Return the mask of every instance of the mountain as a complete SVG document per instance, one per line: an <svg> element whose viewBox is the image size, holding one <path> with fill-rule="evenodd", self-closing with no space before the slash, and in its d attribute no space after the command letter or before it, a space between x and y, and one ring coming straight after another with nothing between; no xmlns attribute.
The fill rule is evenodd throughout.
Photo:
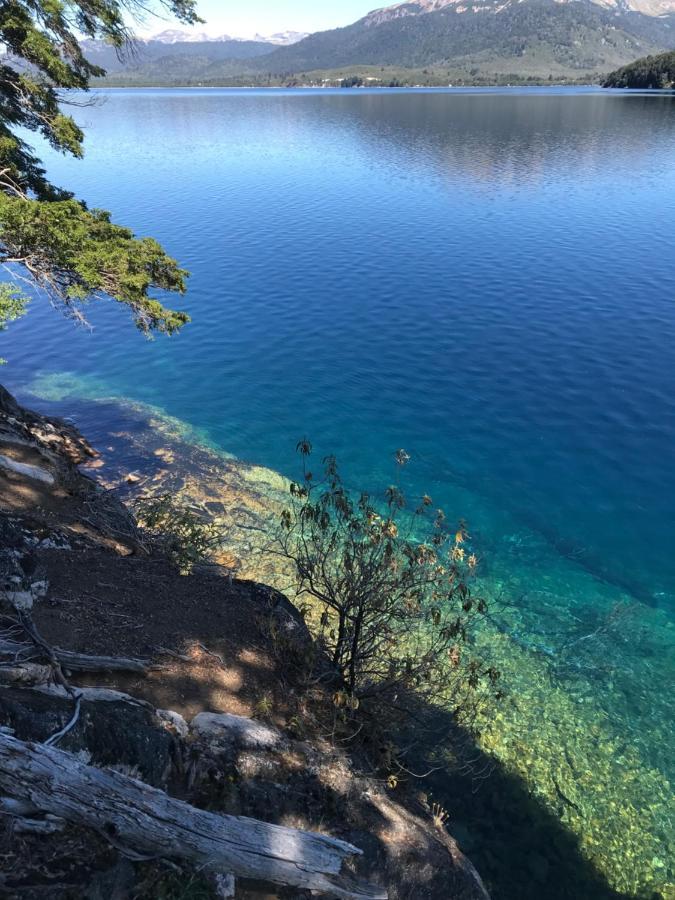
<svg viewBox="0 0 675 900"><path fill-rule="evenodd" d="M233 37L229 34L221 34L216 37L202 32L183 31L178 28L170 28L146 39L145 43L157 41L161 44L215 44L228 41L254 42L260 44L274 44L280 47L285 47L295 44L309 36L307 31L279 31L275 34L257 34L251 38Z"/></svg>
<svg viewBox="0 0 675 900"><path fill-rule="evenodd" d="M258 34L252 39L233 37L229 35L213 36L176 29L169 29L144 39L138 38L131 48L120 57L111 45L99 40L84 40L80 43L91 62L106 70L108 76L123 76L128 81L141 84L145 82L188 83L193 79L199 80L212 65L222 63L221 71L242 71L242 65L228 65L236 60L251 60L270 53L277 47L287 47L307 37L306 33L287 31L266 36Z"/></svg>
<svg viewBox="0 0 675 900"><path fill-rule="evenodd" d="M247 43L251 42L282 46L287 46L298 42L309 36L307 32L286 31L268 35L257 34L252 38L234 37L230 35L210 36L205 33L195 33L178 29L170 29L161 32L151 37L141 41L141 43L152 43L157 42L166 44L199 43L214 43L236 41Z"/></svg>
<svg viewBox="0 0 675 900"><path fill-rule="evenodd" d="M266 36L256 34L252 40L261 42L283 46L295 44L309 36L308 32L285 31Z"/></svg>
<svg viewBox="0 0 675 900"><path fill-rule="evenodd" d="M362 21L370 25L375 25L398 18L417 15L422 15L453 7L462 7L462 12L493 8L497 6L502 10L508 3L489 4L483 3L474 3L468 4L463 0L410 0L410 2L401 3L375 10L367 15ZM594 0L595 4L611 10L640 12L646 15L655 16L665 15L675 12L675 0ZM575 0L556 0L563 3L577 2Z"/></svg>
<svg viewBox="0 0 675 900"><path fill-rule="evenodd" d="M150 70L162 74L163 63L167 75L178 78L199 77L199 73L211 65L226 60L250 60L256 57L269 54L273 48L269 42L237 39L227 37L202 39L200 34L188 40L182 38L171 39L175 32L164 32L151 38L138 41L120 57L114 48L105 42L96 40L84 40L81 44L88 60L106 70L109 76L124 75L141 83Z"/></svg>
<svg viewBox="0 0 675 900"><path fill-rule="evenodd" d="M145 40L140 43L149 43L156 42L170 45L184 43L200 43L224 41L235 40L230 35L224 35L217 37L212 37L205 33L192 33L177 29L168 29L157 34Z"/></svg>
<svg viewBox="0 0 675 900"><path fill-rule="evenodd" d="M609 88L672 89L675 85L675 52L669 52L663 54L642 58L609 74L602 85Z"/></svg>
<svg viewBox="0 0 675 900"><path fill-rule="evenodd" d="M305 36L288 32L246 41L223 36L217 39L170 30L141 43L128 60L120 62L108 46L89 41L84 45L90 58L108 71L110 84L258 84L359 83L411 83L446 84L450 81L476 83L524 80L556 80L593 81L637 58L675 49L675 0L425 0L412 0L375 10L347 27Z"/></svg>
<svg viewBox="0 0 675 900"><path fill-rule="evenodd" d="M524 75L586 77L608 71L641 55L675 47L675 0L609 0L597 3L587 0L416 0L375 11L348 27L315 34L290 47L281 48L255 62L271 72L296 72L364 66L462 69L484 74L510 72ZM658 8L658 16L641 10L636 7Z"/></svg>

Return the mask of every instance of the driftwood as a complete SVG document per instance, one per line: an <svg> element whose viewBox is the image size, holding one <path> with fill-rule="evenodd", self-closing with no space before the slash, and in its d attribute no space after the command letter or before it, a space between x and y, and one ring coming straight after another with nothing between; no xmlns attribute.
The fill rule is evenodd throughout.
<svg viewBox="0 0 675 900"><path fill-rule="evenodd" d="M386 892L367 884L353 881L341 872L344 860L361 853L358 849L340 840L242 817L219 815L199 810L154 788L114 771L98 769L84 764L71 754L44 745L28 744L0 732L0 793L31 804L43 812L76 824L96 829L116 846L123 845L136 854L186 861L204 871L254 879L312 890L348 900L386 900Z"/></svg>
<svg viewBox="0 0 675 900"><path fill-rule="evenodd" d="M53 652L60 665L71 671L95 673L106 672L123 672L145 675L150 667L149 661L138 659L96 656L53 648ZM20 664L35 656L37 650L33 644L9 640L0 640L0 657L12 659Z"/></svg>

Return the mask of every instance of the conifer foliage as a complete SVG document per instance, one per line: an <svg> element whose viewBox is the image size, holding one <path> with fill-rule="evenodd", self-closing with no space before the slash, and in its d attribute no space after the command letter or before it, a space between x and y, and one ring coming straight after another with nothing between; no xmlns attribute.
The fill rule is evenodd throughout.
<svg viewBox="0 0 675 900"><path fill-rule="evenodd" d="M142 0L0 0L0 43L6 52L0 58L0 261L14 278L23 276L71 314L81 318L81 301L104 297L118 301L129 308L138 327L145 332L173 333L189 320L187 314L167 309L150 292L156 289L184 293L187 273L151 238L137 239L129 229L112 223L109 212L91 208L68 191L53 184L25 137L27 131L42 136L54 149L79 158L83 154L83 134L72 116L63 111L70 104L83 104L91 78L105 73L86 59L78 39L84 37L104 40L123 53L131 38L128 21L146 9ZM198 22L194 0L158 0L157 4L186 24Z"/></svg>

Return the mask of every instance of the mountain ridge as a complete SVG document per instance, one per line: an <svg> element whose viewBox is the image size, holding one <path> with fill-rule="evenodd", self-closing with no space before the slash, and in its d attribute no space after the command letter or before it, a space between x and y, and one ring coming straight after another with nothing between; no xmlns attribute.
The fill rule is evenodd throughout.
<svg viewBox="0 0 675 900"><path fill-rule="evenodd" d="M486 2L477 3L470 0L407 0L407 2L398 3L371 11L361 21L371 26L380 24L394 19L434 13L454 7L461 12L473 11L492 8L496 12L523 0L498 0L494 3ZM675 0L589 0L596 5L606 8L626 12L637 12L651 16L667 15L675 12ZM578 0L555 0L559 3L572 3Z"/></svg>
<svg viewBox="0 0 675 900"><path fill-rule="evenodd" d="M608 73L641 57L675 49L675 0L414 0L375 10L348 26L314 34L284 45L238 39L174 41L170 32L164 41L150 40L141 45L130 63L118 63L108 50L93 52L92 60L108 70L110 83L141 84L294 84L359 83L367 79L369 83L492 83L509 80L599 81ZM636 7L648 8L653 12L643 12Z"/></svg>
<svg viewBox="0 0 675 900"><path fill-rule="evenodd" d="M309 36L309 32L300 32L289 30L268 35L257 33L251 37L234 36L229 34L225 34L214 36L204 32L191 32L180 29L168 29L151 36L137 39L139 43L151 43L156 42L170 45L182 43L213 43L234 41L243 42L256 42L279 46L291 45Z"/></svg>
<svg viewBox="0 0 675 900"><path fill-rule="evenodd" d="M667 52L654 56L643 57L628 65L610 73L604 81L603 86L609 88L652 89L672 89L675 85L675 52Z"/></svg>
<svg viewBox="0 0 675 900"><path fill-rule="evenodd" d="M315 34L291 47L279 48L261 61L270 71L296 72L359 65L398 65L402 67L442 66L468 56L474 67L483 68L490 59L519 61L535 50L548 58L550 65L542 74L562 69L584 73L605 72L617 67L614 62L627 63L639 56L675 46L675 14L654 17L632 10L625 10L586 0L479 0L480 5L466 6L467 0L419 0L384 9L405 12L374 22L381 9L344 28ZM410 12L410 7L421 8L422 12ZM502 71L518 72L517 66ZM429 3L444 5L429 9ZM675 0L666 0L675 8Z"/></svg>

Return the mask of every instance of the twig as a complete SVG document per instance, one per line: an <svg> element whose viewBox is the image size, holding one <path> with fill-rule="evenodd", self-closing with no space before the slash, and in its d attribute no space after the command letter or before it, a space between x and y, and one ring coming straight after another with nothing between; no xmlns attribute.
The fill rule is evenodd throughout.
<svg viewBox="0 0 675 900"><path fill-rule="evenodd" d="M179 660L185 662L192 662L192 659L188 655L182 654L168 648L160 647L152 647L153 651L158 655L162 655L171 657Z"/></svg>
<svg viewBox="0 0 675 900"><path fill-rule="evenodd" d="M226 664L223 658L218 654L210 650L202 643L198 643L196 646L203 652L209 656L217 660L222 667L226 668Z"/></svg>
<svg viewBox="0 0 675 900"><path fill-rule="evenodd" d="M77 693L76 700L75 710L71 719L65 727L44 742L48 746L56 746L61 739L73 729L79 719L82 695Z"/></svg>

